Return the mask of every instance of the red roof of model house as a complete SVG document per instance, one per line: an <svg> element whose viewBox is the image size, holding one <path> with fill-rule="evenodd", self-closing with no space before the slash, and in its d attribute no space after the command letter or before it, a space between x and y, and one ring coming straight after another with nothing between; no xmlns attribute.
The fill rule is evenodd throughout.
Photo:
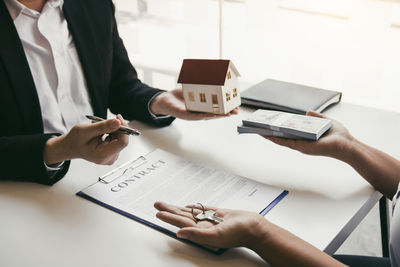
<svg viewBox="0 0 400 267"><path fill-rule="evenodd" d="M224 86L229 66L235 72L236 76L241 76L240 75L236 68L230 60L221 60L199 59L184 59L178 80L178 83L191 84L215 85Z"/></svg>

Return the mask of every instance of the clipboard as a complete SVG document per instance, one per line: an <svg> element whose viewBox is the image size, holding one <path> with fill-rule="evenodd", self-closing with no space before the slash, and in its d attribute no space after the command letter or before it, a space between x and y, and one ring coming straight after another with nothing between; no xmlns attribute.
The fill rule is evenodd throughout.
<svg viewBox="0 0 400 267"><path fill-rule="evenodd" d="M128 162L98 178L98 182L100 182L104 184L108 184L111 183L121 176L126 174L128 172L134 170L142 165L146 163L147 160L146 160L145 156L140 156L138 158Z"/></svg>
<svg viewBox="0 0 400 267"><path fill-rule="evenodd" d="M100 177L97 178L98 181L75 194L83 198L115 212L122 215L139 222L158 231L163 233L180 241L206 250L214 254L219 255L223 253L227 249L215 248L203 245L187 240L178 238L176 233L159 225L153 221L143 218L132 213L105 202L86 193L84 191L94 185L99 186L109 186L122 176L134 171L148 163L148 158L147 156L155 151L149 153L144 156L141 156L122 165ZM288 190L282 190L280 194L275 197L270 203L259 212L263 217L284 198L288 194Z"/></svg>

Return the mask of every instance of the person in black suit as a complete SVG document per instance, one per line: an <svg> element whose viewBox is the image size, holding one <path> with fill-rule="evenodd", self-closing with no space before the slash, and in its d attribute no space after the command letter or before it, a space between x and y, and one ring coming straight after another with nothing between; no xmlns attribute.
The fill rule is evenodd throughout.
<svg viewBox="0 0 400 267"><path fill-rule="evenodd" d="M46 119L42 114L48 103L38 93L41 87L34 83L41 79L30 53L31 44L22 38L27 29L18 16L25 12L28 20L37 15L46 7L47 0L0 0L0 34L2 38L0 45L0 112L2 116L0 138L0 180L30 181L50 185L61 179L68 170L70 159L81 158L100 164L113 164L119 153L128 143L127 136L114 133L124 121L121 115L103 122L66 127L66 132L47 132L44 126ZM68 26L68 32L76 49L91 109L94 115L105 118L108 107L114 114L121 114L128 120L139 120L161 126L169 125L175 117L191 120L196 120L217 117L213 114L195 113L186 111L181 90L177 89L168 92L153 88L141 82L129 60L126 50L118 33L114 12L114 6L111 0L57 0L60 5L60 19L64 20ZM22 8L11 14L9 5L15 5ZM50 75L51 69L44 71L44 75ZM110 134L106 140L101 139L104 134ZM42 38L42 32L38 32L38 37ZM44 43L33 38L33 42ZM35 27L41 26L39 21ZM64 110L69 108L59 106ZM63 123L62 119L56 123Z"/></svg>

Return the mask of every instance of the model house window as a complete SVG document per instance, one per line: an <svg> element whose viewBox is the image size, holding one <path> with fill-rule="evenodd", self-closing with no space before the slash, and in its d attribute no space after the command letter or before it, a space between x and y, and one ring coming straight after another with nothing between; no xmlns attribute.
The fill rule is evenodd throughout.
<svg viewBox="0 0 400 267"><path fill-rule="evenodd" d="M233 91L233 98L234 98L238 95L237 92L237 88L234 88Z"/></svg>
<svg viewBox="0 0 400 267"><path fill-rule="evenodd" d="M194 102L195 101L193 92L189 92L188 94L189 100L190 101Z"/></svg>
<svg viewBox="0 0 400 267"><path fill-rule="evenodd" d="M230 101L231 97L230 98L230 94L228 91L226 94L226 100L227 102Z"/></svg>
<svg viewBox="0 0 400 267"><path fill-rule="evenodd" d="M216 94L213 94L212 97L212 104L214 105L218 105L218 98Z"/></svg>
<svg viewBox="0 0 400 267"><path fill-rule="evenodd" d="M205 103L206 102L206 98L204 93L200 93L200 102L201 102Z"/></svg>
<svg viewBox="0 0 400 267"><path fill-rule="evenodd" d="M231 79L231 73L232 72L228 71L227 76L228 79Z"/></svg>

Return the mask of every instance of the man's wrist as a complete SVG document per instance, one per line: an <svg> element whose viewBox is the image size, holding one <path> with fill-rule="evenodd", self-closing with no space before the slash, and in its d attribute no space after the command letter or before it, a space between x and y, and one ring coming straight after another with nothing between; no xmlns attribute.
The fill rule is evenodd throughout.
<svg viewBox="0 0 400 267"><path fill-rule="evenodd" d="M250 237L244 246L252 250L257 252L258 250L266 244L271 237L271 228L274 225L264 218L260 218L260 220L256 222L250 227L248 228L249 230L249 237Z"/></svg>
<svg viewBox="0 0 400 267"><path fill-rule="evenodd" d="M167 92L163 92L158 94L150 101L149 108L151 113L157 116L158 115L168 115L167 113L163 111L161 107L160 102L161 101L163 97Z"/></svg>
<svg viewBox="0 0 400 267"><path fill-rule="evenodd" d="M65 146L65 137L63 136L58 136L60 137L55 137L48 139L45 145L44 151L43 154L43 158L46 165L51 165L60 163L67 160L71 159L71 158L68 154L68 146Z"/></svg>
<svg viewBox="0 0 400 267"><path fill-rule="evenodd" d="M355 139L347 146L345 154L344 152L343 155L343 156L340 160L344 161L345 162L351 166L354 166L355 163L359 163L360 159L364 154L367 146L363 143L356 139Z"/></svg>
<svg viewBox="0 0 400 267"><path fill-rule="evenodd" d="M363 144L353 137L352 137L348 139L342 144L335 149L331 151L335 151L333 157L339 160L347 163L350 164L351 162L358 153L362 145Z"/></svg>

